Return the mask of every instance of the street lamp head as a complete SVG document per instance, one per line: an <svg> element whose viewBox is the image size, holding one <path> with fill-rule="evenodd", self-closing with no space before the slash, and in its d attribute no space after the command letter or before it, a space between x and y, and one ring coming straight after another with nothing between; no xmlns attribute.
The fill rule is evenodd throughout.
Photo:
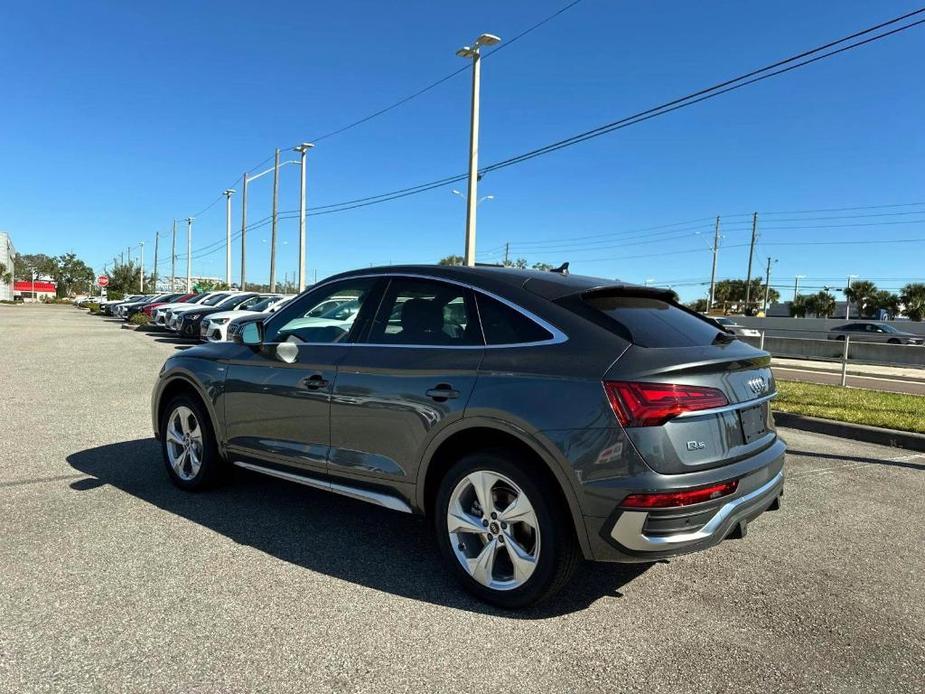
<svg viewBox="0 0 925 694"><path fill-rule="evenodd" d="M231 188L227 189L222 193L227 197L229 197L235 193L236 193L236 189L229 189Z"/></svg>
<svg viewBox="0 0 925 694"><path fill-rule="evenodd" d="M456 51L456 55L460 57L467 58L472 57L475 52L470 46L465 46Z"/></svg>
<svg viewBox="0 0 925 694"><path fill-rule="evenodd" d="M475 43L478 46L486 46L493 45L497 44L501 42L501 38L495 35L486 33L479 36Z"/></svg>
<svg viewBox="0 0 925 694"><path fill-rule="evenodd" d="M454 189L451 191L453 195L462 196L462 193L458 190Z"/></svg>
<svg viewBox="0 0 925 694"><path fill-rule="evenodd" d="M293 151L299 152L304 154L310 149L315 146L311 143L301 143L301 144L293 148Z"/></svg>

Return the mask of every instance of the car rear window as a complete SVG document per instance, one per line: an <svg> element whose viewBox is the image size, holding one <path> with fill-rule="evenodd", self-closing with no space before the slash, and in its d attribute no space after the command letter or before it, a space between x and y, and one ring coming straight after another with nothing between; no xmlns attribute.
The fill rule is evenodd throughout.
<svg viewBox="0 0 925 694"><path fill-rule="evenodd" d="M584 298L585 304L607 316L615 325L616 330L635 345L654 348L702 346L713 344L718 332L716 325L665 300L651 297L626 295L597 295Z"/></svg>

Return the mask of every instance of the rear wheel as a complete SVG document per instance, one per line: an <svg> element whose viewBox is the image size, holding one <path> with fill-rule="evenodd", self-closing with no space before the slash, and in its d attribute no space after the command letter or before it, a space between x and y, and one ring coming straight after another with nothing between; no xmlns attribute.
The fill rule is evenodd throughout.
<svg viewBox="0 0 925 694"><path fill-rule="evenodd" d="M202 405L194 398L187 395L179 395L169 402L161 426L161 442L164 462L172 482L180 488L193 491L205 488L215 483L218 479L222 464L217 448L214 432L209 418Z"/></svg>
<svg viewBox="0 0 925 694"><path fill-rule="evenodd" d="M437 539L441 552L451 571L467 590L483 600L505 608L518 608L534 604L551 596L567 583L581 558L571 526L554 490L535 475L527 475L508 454L501 452L486 452L465 456L449 470L440 483L434 517Z"/></svg>

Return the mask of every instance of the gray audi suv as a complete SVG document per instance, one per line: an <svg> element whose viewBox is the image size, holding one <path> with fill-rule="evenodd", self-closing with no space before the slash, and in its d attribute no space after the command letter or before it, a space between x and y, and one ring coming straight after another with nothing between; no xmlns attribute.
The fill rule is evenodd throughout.
<svg viewBox="0 0 925 694"><path fill-rule="evenodd" d="M778 508L783 491L785 445L776 433L768 402L776 394L768 356L679 304L673 292L590 277L493 267L396 266L342 273L310 288L264 322L248 322L232 342L204 344L172 355L162 367L152 397L153 423L170 479L190 492L208 487L234 466L408 513L428 515L444 562L465 588L487 602L512 609L536 603L563 587L581 560L647 562L707 548L732 535L745 535L746 524L766 510Z"/></svg>

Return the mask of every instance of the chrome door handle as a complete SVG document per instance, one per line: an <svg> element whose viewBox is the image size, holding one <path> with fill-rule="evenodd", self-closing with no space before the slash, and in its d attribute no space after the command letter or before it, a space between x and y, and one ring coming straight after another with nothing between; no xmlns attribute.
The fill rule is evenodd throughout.
<svg viewBox="0 0 925 694"><path fill-rule="evenodd" d="M454 399L459 397L459 392L447 384L439 384L434 388L429 389L424 393L436 402L443 402L449 399Z"/></svg>

